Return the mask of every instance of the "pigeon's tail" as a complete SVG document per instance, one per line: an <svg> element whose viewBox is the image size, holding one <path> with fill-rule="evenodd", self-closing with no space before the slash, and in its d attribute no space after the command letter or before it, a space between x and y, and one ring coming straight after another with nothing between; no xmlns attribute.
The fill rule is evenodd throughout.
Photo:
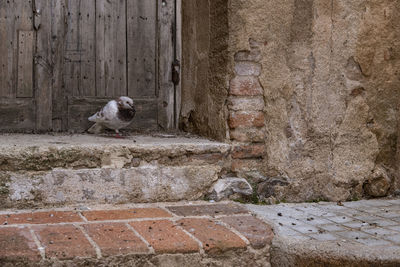
<svg viewBox="0 0 400 267"><path fill-rule="evenodd" d="M88 118L89 121L96 122L97 121L99 117L99 113L98 112Z"/></svg>
<svg viewBox="0 0 400 267"><path fill-rule="evenodd" d="M90 127L87 131L88 132L93 134L97 134L101 133L104 129L104 128L101 124L97 123L96 123Z"/></svg>

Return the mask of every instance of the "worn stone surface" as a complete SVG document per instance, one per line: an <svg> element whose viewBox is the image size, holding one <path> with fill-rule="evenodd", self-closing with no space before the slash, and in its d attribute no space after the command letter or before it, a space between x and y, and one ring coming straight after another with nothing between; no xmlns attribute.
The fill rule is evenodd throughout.
<svg viewBox="0 0 400 267"><path fill-rule="evenodd" d="M146 136L129 136L121 140L104 136L72 135L0 135L0 189L1 207L38 207L46 205L57 205L77 203L114 203L189 200L199 199L203 196L219 177L230 170L230 145L209 141L204 139L179 137L165 138Z"/></svg>
<svg viewBox="0 0 400 267"><path fill-rule="evenodd" d="M281 266L398 266L400 262L400 211L399 207L400 199L384 199L382 200L366 200L350 202L336 203L323 202L317 203L285 204L261 206L248 205L249 209L261 219L269 223L273 227L275 236L272 243L271 258L272 265Z"/></svg>
<svg viewBox="0 0 400 267"><path fill-rule="evenodd" d="M233 177L229 177L227 178L223 178L218 180L213 186L210 190L209 195L208 193L208 198L214 200L219 201L223 199L241 199L248 196L252 195L253 189L246 179Z"/></svg>

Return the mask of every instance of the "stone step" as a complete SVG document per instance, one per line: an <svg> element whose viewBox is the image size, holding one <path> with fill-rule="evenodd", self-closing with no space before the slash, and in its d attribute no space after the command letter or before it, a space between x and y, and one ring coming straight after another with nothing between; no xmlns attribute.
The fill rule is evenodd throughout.
<svg viewBox="0 0 400 267"><path fill-rule="evenodd" d="M184 203L111 206L96 206L79 210L68 208L47 210L0 212L0 266L6 266L269 266L269 249L273 234L269 226L251 215L244 207L230 203L216 204L203 203Z"/></svg>
<svg viewBox="0 0 400 267"><path fill-rule="evenodd" d="M216 180L230 169L230 145L193 137L165 136L128 136L123 139L105 136L79 135L33 135L9 134L0 136L0 208L16 208L54 206L82 203L123 203L192 200L201 199Z"/></svg>
<svg viewBox="0 0 400 267"><path fill-rule="evenodd" d="M246 205L250 210L273 227L275 236L271 246L271 262L272 266L288 267L293 266L338 266L358 266L362 267L373 266L400 266L400 199L383 199L379 200L366 200L350 202L336 203L323 202L317 203L285 204L264 206L252 205Z"/></svg>

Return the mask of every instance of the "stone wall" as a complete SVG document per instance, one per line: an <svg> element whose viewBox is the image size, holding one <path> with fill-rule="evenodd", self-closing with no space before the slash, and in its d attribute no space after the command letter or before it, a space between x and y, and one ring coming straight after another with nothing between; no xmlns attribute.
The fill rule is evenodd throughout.
<svg viewBox="0 0 400 267"><path fill-rule="evenodd" d="M224 19L216 19L212 6L207 6L209 20L202 19L197 26L207 31L208 54L201 59L187 44L185 57L198 59L197 64L184 64L188 73L203 73L211 81L194 87L192 77L185 75L183 90L194 94L191 111L186 110L187 103L183 103L183 121L191 121L184 129L219 139L227 132L226 140L247 144L265 144L263 155L258 154L241 165L234 165L232 170L256 183L260 198L293 201L316 200L320 199L339 200L383 196L396 190L399 184L396 156L398 129L400 86L399 74L400 66L400 8L397 0L281 0L238 0L223 3L224 8L219 11ZM235 93L235 87L240 79L247 79L246 85L238 91L246 91L251 83L257 91L262 87L264 104L264 117L254 117L259 109L255 99L248 100L249 95L243 95L241 101ZM251 74L252 78L238 78L238 63L246 71L250 71L243 63L259 64L260 74ZM252 127L236 127L234 119L242 120ZM258 50L256 57L251 58L254 48ZM262 119L266 120L264 125L258 124ZM208 62L208 67L202 67L203 62ZM223 120L227 121L231 130L224 124ZM186 29L188 37L193 33ZM220 106L225 102L227 110ZM188 21L197 21L193 16ZM191 113L192 121L186 115ZM262 141L256 137L264 136ZM224 1L216 1L214 5ZM213 55L220 56L216 60ZM214 52L210 53L211 46Z"/></svg>

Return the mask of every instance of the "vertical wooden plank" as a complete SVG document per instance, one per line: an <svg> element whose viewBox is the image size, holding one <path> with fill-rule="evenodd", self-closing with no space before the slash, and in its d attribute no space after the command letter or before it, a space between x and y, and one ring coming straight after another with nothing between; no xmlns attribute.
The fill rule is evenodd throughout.
<svg viewBox="0 0 400 267"><path fill-rule="evenodd" d="M126 0L96 0L96 16L97 20L96 25L96 55L97 59L96 70L96 78L97 96L118 96L127 94L126 81Z"/></svg>
<svg viewBox="0 0 400 267"><path fill-rule="evenodd" d="M33 97L33 63L34 31L19 31L18 46L18 74L17 85L18 83L17 90L17 97L26 97L28 98Z"/></svg>
<svg viewBox="0 0 400 267"><path fill-rule="evenodd" d="M181 109L181 98L182 70L181 72L182 66L182 0L176 0L177 5L176 8L176 37L175 52L175 56L176 60L178 60L180 64L179 70L180 80L178 85L175 85L175 126L174 124L175 129L179 129L179 121Z"/></svg>
<svg viewBox="0 0 400 267"><path fill-rule="evenodd" d="M67 131L67 121L68 115L66 111L68 109L64 82L63 81L64 65L65 43L67 27L65 0L53 0L51 3L51 8L52 14L51 31L52 41L51 45L52 55L52 61L54 65L52 84L52 99L53 104L52 107L52 127L53 131Z"/></svg>
<svg viewBox="0 0 400 267"><path fill-rule="evenodd" d="M79 6L80 0L66 0L67 8L66 17L67 29L65 42L66 42L65 52L64 71L64 82L67 95L80 95L79 89L80 77L80 41L79 18Z"/></svg>
<svg viewBox="0 0 400 267"><path fill-rule="evenodd" d="M41 24L37 34L36 54L35 61L35 72L36 78L35 82L36 102L37 103L36 108L36 127L38 131L50 131L52 128L52 75L54 66L51 57L51 0L36 0L36 8L40 10L40 18Z"/></svg>
<svg viewBox="0 0 400 267"><path fill-rule="evenodd" d="M157 0L149 0L145 1L139 0L129 0L127 3L127 34L128 72L128 95L132 97L155 97L156 93L156 52L157 38L156 34L157 18Z"/></svg>
<svg viewBox="0 0 400 267"><path fill-rule="evenodd" d="M158 27L159 41L159 79L158 84L159 88L158 109L158 123L161 128L165 130L169 130L174 129L174 85L172 81L172 65L174 58L173 32L174 18L174 9L175 11L174 1L168 1L158 1L158 19L159 23Z"/></svg>
<svg viewBox="0 0 400 267"><path fill-rule="evenodd" d="M95 52L96 43L95 45L96 38L95 33L96 25L96 15L95 0L80 0L79 21L80 36L81 42L80 75L81 79L80 86L80 96L95 96L96 94L95 74L96 68L96 56Z"/></svg>
<svg viewBox="0 0 400 267"><path fill-rule="evenodd" d="M0 56L0 97L7 97L11 95L11 86L10 79L11 75L9 65L11 65L10 59L9 55L12 54L12 40L10 40L8 28L9 27L8 10L8 6L11 4L4 1L0 1L0 41Z"/></svg>

